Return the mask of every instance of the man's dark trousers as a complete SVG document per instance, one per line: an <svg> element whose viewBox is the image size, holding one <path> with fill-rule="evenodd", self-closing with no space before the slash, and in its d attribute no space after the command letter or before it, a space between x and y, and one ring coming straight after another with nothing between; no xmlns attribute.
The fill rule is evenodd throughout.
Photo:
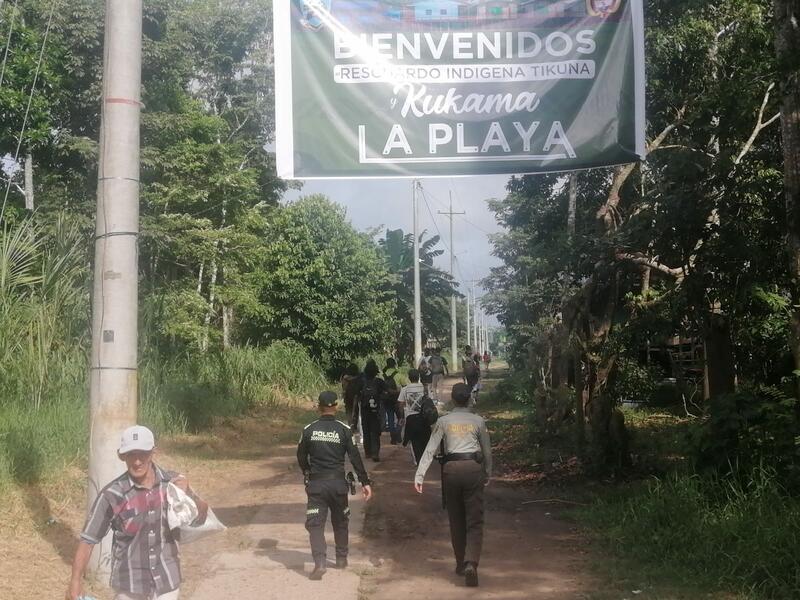
<svg viewBox="0 0 800 600"><path fill-rule="evenodd" d="M471 562L478 566L482 547L483 536L484 506L483 499L485 475L482 465L472 460L446 462L444 466L444 487L451 534L452 545L457 563Z"/></svg>
<svg viewBox="0 0 800 600"><path fill-rule="evenodd" d="M431 427L420 412L408 416L406 420L405 431L405 438L404 443L411 442L415 463L418 464L431 436Z"/></svg>
<svg viewBox="0 0 800 600"><path fill-rule="evenodd" d="M379 410L364 410L362 413L362 423L361 421L363 435L364 453L366 457L375 459L379 458L380 446L381 424L381 416Z"/></svg>
<svg viewBox="0 0 800 600"><path fill-rule="evenodd" d="M348 485L342 472L341 476L334 479L310 480L306 487L307 498L306 527L309 533L312 553L315 565L325 565L327 547L324 533L328 510L330 509L336 549L336 558L346 558L348 553L348 530L350 510L348 506Z"/></svg>

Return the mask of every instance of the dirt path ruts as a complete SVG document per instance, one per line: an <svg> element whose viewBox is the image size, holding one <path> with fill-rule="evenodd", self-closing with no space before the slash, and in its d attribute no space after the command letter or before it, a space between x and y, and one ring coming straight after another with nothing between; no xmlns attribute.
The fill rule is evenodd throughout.
<svg viewBox="0 0 800 600"><path fill-rule="evenodd" d="M425 492L421 497L412 490L414 467L408 448L390 445L384 433L381 463L365 462L375 482L376 497L365 510L360 497L352 498L351 545L350 569L341 572L330 568L321 583L307 580L312 564L304 522L305 494L291 445L279 448L267 459L234 461L225 472L225 485L215 485L208 496L220 519L229 525L229 531L202 544L184 547L185 583L181 597L191 600L310 600L323 597L327 600L396 600L413 594L415 598L446 600L477 598L541 600L576 600L588 597L593 583L582 560L581 541L568 524L554 519L545 506L522 503L531 497L531 492L495 479L486 492L487 518L479 588L464 588L463 579L455 575L446 514L441 507L438 464L432 466L426 479ZM329 558L333 556L332 533L328 525ZM458 380L450 379L446 388L449 398L449 387Z"/></svg>
<svg viewBox="0 0 800 600"><path fill-rule="evenodd" d="M362 581L363 596L371 600L393 600L410 597L462 600L472 598L543 600L574 600L588 597L592 586L581 550L581 541L568 524L554 519L543 505L522 503L531 497L530 492L494 479L486 490L486 518L483 553L479 570L480 588L466 588L462 577L456 576L446 512L442 509L439 465L434 463L428 472L422 497L413 490L414 465L409 449L395 446L382 453L382 461L374 472L377 494L366 510L365 530L368 552L382 555L387 559L378 569L365 575ZM456 380L448 380L449 388Z"/></svg>

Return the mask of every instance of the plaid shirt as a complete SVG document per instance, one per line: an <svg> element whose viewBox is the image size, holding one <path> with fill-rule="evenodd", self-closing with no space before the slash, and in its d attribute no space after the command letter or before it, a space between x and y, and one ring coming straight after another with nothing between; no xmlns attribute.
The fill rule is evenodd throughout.
<svg viewBox="0 0 800 600"><path fill-rule="evenodd" d="M178 542L168 527L166 489L169 481L178 477L177 473L163 470L154 464L156 482L152 490L137 486L126 472L106 486L98 495L92 507L80 537L86 543L97 544L113 529L113 541L110 586L116 591L149 596L153 594L160 595L178 588L181 581Z"/></svg>

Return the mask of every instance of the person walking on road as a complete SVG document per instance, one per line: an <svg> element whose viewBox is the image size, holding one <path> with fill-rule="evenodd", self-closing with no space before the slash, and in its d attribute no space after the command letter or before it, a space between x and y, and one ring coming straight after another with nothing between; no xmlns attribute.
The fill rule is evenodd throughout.
<svg viewBox="0 0 800 600"><path fill-rule="evenodd" d="M449 374L447 362L441 354L441 349L437 347L434 350L430 358L429 363L432 376L432 387L430 395L436 402L440 402L440 394L441 384L444 377Z"/></svg>
<svg viewBox="0 0 800 600"><path fill-rule="evenodd" d="M358 366L354 363L350 363L346 368L341 380L342 391L345 407L347 422L352 422L357 384L360 374Z"/></svg>
<svg viewBox="0 0 800 600"><path fill-rule="evenodd" d="M378 377L379 370L376 362L370 359L365 366L363 375L357 383L353 417L351 424L354 429L360 416L362 429L364 452L366 458L370 458L375 462L379 462L381 429L382 423L382 403L385 387L384 381Z"/></svg>
<svg viewBox="0 0 800 600"><path fill-rule="evenodd" d="M353 442L350 427L335 418L337 407L337 395L331 391L321 392L318 401L320 418L304 427L297 449L297 461L304 475L307 496L306 527L309 533L312 554L315 566L309 577L313 580L320 580L327 570L327 549L324 532L328 511L330 510L336 549L336 568L342 569L347 567L349 524L348 490L349 486L344 470L345 456L347 454L360 483L365 500L369 501L372 496L371 483L360 456Z"/></svg>
<svg viewBox="0 0 800 600"><path fill-rule="evenodd" d="M425 348L423 355L417 367L420 374L420 381L423 385L425 395L430 395L433 376L430 366L431 352L430 348Z"/></svg>
<svg viewBox="0 0 800 600"><path fill-rule="evenodd" d="M468 344L462 357L462 367L464 379L473 399L473 404L477 399L478 386L481 374L479 365L473 356L471 347Z"/></svg>
<svg viewBox="0 0 800 600"><path fill-rule="evenodd" d="M399 423L398 406L397 401L400 390L395 378L399 372L397 368L395 359L390 357L386 361L386 366L383 371L384 393L382 400L385 417L385 425L386 429L390 434L390 441L392 445L400 444L401 440L401 436Z"/></svg>
<svg viewBox="0 0 800 600"><path fill-rule="evenodd" d="M139 425L127 428L122 434L117 455L126 465L126 471L103 488L94 500L81 534L79 544L73 559L71 577L65 600L77 600L83 597L82 579L93 549L105 537L109 530L113 531L113 541L110 584L115 593L115 600L178 600L181 575L178 541L169 527L167 513L167 487L171 483L182 489L197 504L198 516L194 523L199 525L205 522L209 505L195 494L185 477L177 472L162 469L153 462L156 447L153 432L147 428Z"/></svg>
<svg viewBox="0 0 800 600"><path fill-rule="evenodd" d="M423 386L419 381L419 372L413 368L408 374L410 383L402 388L398 400L398 404L403 407L404 413L403 445L407 446L410 442L415 465L419 463L423 452L431 435L431 426L438 417L438 413L432 401L424 392Z"/></svg>
<svg viewBox="0 0 800 600"><path fill-rule="evenodd" d="M466 385L460 383L453 386L452 399L455 406L452 412L439 418L417 468L414 485L417 492L422 494L424 477L439 449L443 444L443 491L449 518L452 545L456 561L456 573L465 576L466 585L472 587L478 586L478 568L483 538L484 509L483 494L491 476L492 462L490 438L483 418L467 409L471 394Z"/></svg>

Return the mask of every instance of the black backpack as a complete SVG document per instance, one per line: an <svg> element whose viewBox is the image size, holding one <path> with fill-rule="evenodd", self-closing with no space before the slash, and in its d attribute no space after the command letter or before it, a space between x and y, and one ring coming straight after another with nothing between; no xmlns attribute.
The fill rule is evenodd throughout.
<svg viewBox="0 0 800 600"><path fill-rule="evenodd" d="M361 405L363 409L375 412L379 411L380 402L379 383L378 377L369 379L365 378L362 385L361 392Z"/></svg>
<svg viewBox="0 0 800 600"><path fill-rule="evenodd" d="M439 416L438 411L433 400L428 396L424 396L421 403L420 413L428 424L428 425L433 426L437 421Z"/></svg>

